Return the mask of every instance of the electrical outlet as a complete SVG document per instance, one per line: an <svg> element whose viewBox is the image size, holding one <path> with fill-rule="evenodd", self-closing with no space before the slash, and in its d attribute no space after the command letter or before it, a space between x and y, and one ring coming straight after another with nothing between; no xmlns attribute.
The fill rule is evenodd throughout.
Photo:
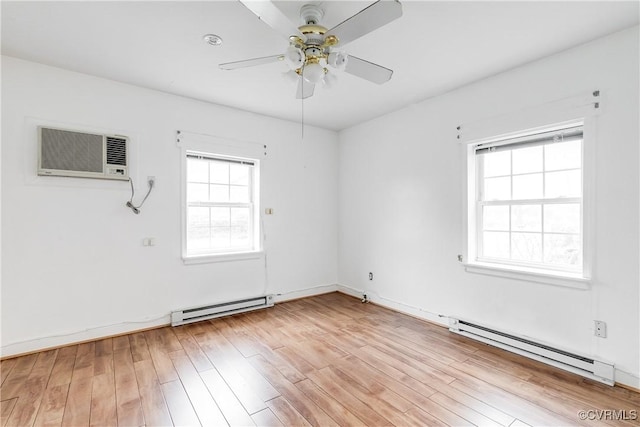
<svg viewBox="0 0 640 427"><path fill-rule="evenodd" d="M153 185L155 188L156 183L156 179L155 176L148 176L147 179L148 184L149 182L153 183L150 185Z"/></svg>
<svg viewBox="0 0 640 427"><path fill-rule="evenodd" d="M606 323L603 321L596 321L598 320L594 321L595 325L595 333L594 331L595 336L603 338L606 338L607 334Z"/></svg>
<svg viewBox="0 0 640 427"><path fill-rule="evenodd" d="M373 279L373 273L371 272L369 272L369 280L372 281Z"/></svg>

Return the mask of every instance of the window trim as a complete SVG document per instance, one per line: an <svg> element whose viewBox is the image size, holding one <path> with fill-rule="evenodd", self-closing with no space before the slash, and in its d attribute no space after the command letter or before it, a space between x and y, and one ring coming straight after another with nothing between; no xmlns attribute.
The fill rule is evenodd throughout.
<svg viewBox="0 0 640 427"><path fill-rule="evenodd" d="M265 255L262 246L260 219L260 159L243 155L232 155L218 153L225 150L191 149L182 147L181 154L182 171L181 176L181 190L182 196L181 211L182 260L185 265L258 259L262 259ZM253 244L250 249L244 248L237 250L229 250L216 252L189 254L187 250L187 212L189 205L187 198L187 161L189 157L201 157L205 159L252 163L253 167L253 173L251 177L251 203L253 207L251 214L251 220L253 232ZM231 202L227 205L235 205Z"/></svg>
<svg viewBox="0 0 640 427"><path fill-rule="evenodd" d="M464 257L461 263L466 272L567 287L581 289L589 289L591 281L593 254L593 209L595 205L594 149L595 121L593 116L584 116L563 122L500 135L468 141L466 145L467 176L466 207ZM511 265L507 263L486 262L486 259L478 259L478 235L480 215L476 214L479 206L476 192L479 172L476 162L476 148L480 145L506 145L517 138L525 139L529 136L546 131L552 131L581 125L583 129L582 152L582 197L581 210L583 259L581 271L576 271L543 266ZM549 199L544 199L547 204Z"/></svg>

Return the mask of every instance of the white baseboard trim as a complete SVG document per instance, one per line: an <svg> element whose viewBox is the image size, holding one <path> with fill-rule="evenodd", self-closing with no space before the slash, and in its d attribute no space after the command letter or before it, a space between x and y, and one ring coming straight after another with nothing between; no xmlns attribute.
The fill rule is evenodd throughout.
<svg viewBox="0 0 640 427"><path fill-rule="evenodd" d="M361 299L363 296L365 292L364 290L355 289L347 286L338 284L337 286L336 284L337 291L347 295L355 297L359 299Z"/></svg>
<svg viewBox="0 0 640 427"><path fill-rule="evenodd" d="M6 358L15 357L23 354L27 354L65 346L131 333L142 330L165 326L170 324L170 314L161 317L146 321L127 322L99 327L92 328L80 331L59 334L54 336L44 337L3 345L0 350L0 358Z"/></svg>
<svg viewBox="0 0 640 427"><path fill-rule="evenodd" d="M324 294L334 292L338 290L337 285L335 284L328 285L321 285L299 290L292 291L288 292L278 293L275 294L274 302L276 303L288 301L303 298Z"/></svg>
<svg viewBox="0 0 640 427"><path fill-rule="evenodd" d="M615 384L621 384L625 386L633 388L636 391L640 391L640 377L634 375L630 373L616 369L614 370L615 380Z"/></svg>
<svg viewBox="0 0 640 427"><path fill-rule="evenodd" d="M405 314L443 326L448 328L448 317L434 313L415 307L388 299L367 291L367 296L370 302L371 302L398 312ZM340 284L337 285L337 290L345 294L361 298L365 292L364 290L356 289L346 285Z"/></svg>

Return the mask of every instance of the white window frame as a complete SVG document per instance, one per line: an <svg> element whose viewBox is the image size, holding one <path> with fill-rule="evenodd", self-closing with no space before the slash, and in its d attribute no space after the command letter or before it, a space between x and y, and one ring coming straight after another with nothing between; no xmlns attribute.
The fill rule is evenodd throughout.
<svg viewBox="0 0 640 427"><path fill-rule="evenodd" d="M576 288L581 289L588 289L590 285L593 231L591 214L593 203L593 159L592 140L594 132L594 124L589 117L574 120L496 136L470 141L467 146L467 194L466 249L463 264L467 272ZM478 250L481 244L481 215L477 214L481 206L478 190L480 175L475 152L478 145L494 145L514 143L520 136L524 139L538 133L552 131L581 125L583 129L582 154L582 190L581 205L582 269L578 271L550 266L535 264L529 265L525 262L510 262L506 260L492 260L482 257ZM542 199L538 202L546 204L556 203L555 200ZM575 199L561 199L557 203L565 203ZM535 200L525 200L522 204L535 202ZM520 202L510 201L514 205ZM493 202L483 202L489 205Z"/></svg>
<svg viewBox="0 0 640 427"><path fill-rule="evenodd" d="M260 160L256 158L223 154L216 152L210 151L183 149L182 154L182 201L182 259L185 264L199 264L203 263L258 259L263 256L260 221ZM244 207L248 205L251 206L250 213L252 248L245 248L211 251L200 253L189 253L187 247L187 213L189 206L219 206L230 207L239 206ZM236 162L249 162L253 164L250 180L250 203L219 202L201 203L192 204L187 201L187 160L191 155L206 159Z"/></svg>

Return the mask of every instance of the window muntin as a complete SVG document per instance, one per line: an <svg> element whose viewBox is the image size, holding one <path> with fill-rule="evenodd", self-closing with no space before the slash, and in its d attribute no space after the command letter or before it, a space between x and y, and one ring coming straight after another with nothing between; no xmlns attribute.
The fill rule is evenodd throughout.
<svg viewBox="0 0 640 427"><path fill-rule="evenodd" d="M477 261L498 264L575 272L583 272L583 246L582 127L578 126L534 135L511 141L476 146L476 251Z"/></svg>
<svg viewBox="0 0 640 427"><path fill-rule="evenodd" d="M256 160L223 157L187 152L186 167L186 192L187 208L186 221L186 256L196 256L258 251L256 216Z"/></svg>

